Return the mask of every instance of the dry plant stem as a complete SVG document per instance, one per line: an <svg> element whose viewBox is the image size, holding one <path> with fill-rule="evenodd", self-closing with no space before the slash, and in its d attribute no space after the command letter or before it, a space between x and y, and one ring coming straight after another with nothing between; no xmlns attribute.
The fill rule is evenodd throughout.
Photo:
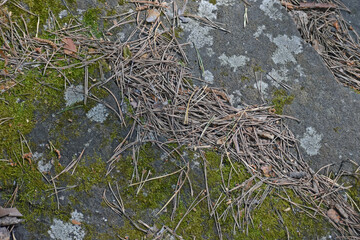
<svg viewBox="0 0 360 240"><path fill-rule="evenodd" d="M210 195L209 186L208 188L207 173L207 161L205 157L203 152L201 150L200 153L203 160L204 173L204 177L206 190L205 195L206 193L208 209L209 214L211 214L213 211L212 207L212 203Z"/></svg>
<svg viewBox="0 0 360 240"><path fill-rule="evenodd" d="M60 203L59 200L58 193L54 179L51 179L52 182L54 187L54 192L56 197L57 203L57 208L59 211L60 207Z"/></svg>
<svg viewBox="0 0 360 240"><path fill-rule="evenodd" d="M171 176L180 172L184 170L187 166L184 166L184 167L176 171L169 174L166 174L161 176L155 177L148 179L145 180L137 183L133 183L128 186L130 186L141 185L147 182L163 178Z"/></svg>

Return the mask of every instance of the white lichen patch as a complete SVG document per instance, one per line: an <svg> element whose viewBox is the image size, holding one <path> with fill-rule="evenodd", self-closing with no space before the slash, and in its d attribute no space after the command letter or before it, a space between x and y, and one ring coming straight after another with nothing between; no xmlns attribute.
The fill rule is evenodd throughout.
<svg viewBox="0 0 360 240"><path fill-rule="evenodd" d="M216 19L216 15L217 7L213 4L207 1L203 0L201 0L200 5L199 3L198 14L201 17L205 17L211 19Z"/></svg>
<svg viewBox="0 0 360 240"><path fill-rule="evenodd" d="M40 160L37 162L38 168L39 171L43 173L47 173L50 172L51 169L53 165L51 162L45 162L45 161L41 159L42 160Z"/></svg>
<svg viewBox="0 0 360 240"><path fill-rule="evenodd" d="M280 5L278 0L263 0L262 5L261 3L260 8L265 14L266 15L272 19L276 20L280 20L283 18L283 14L281 11L281 5Z"/></svg>
<svg viewBox="0 0 360 240"><path fill-rule="evenodd" d="M54 219L52 224L48 233L51 239L62 240L80 240L84 239L85 235L85 231L82 229L80 225L76 225L69 223L64 223L63 221L56 219Z"/></svg>
<svg viewBox="0 0 360 240"><path fill-rule="evenodd" d="M252 35L256 38L257 38L263 33L266 28L265 25L260 25L262 26L258 26L257 31Z"/></svg>
<svg viewBox="0 0 360 240"><path fill-rule="evenodd" d="M74 104L75 103L80 102L84 100L84 89L82 85L77 85L79 86L70 85L65 91L64 98L66 102L66 106L70 106Z"/></svg>
<svg viewBox="0 0 360 240"><path fill-rule="evenodd" d="M237 70L237 68L245 66L248 61L250 60L248 57L240 55L238 56L234 55L230 57L227 57L224 53L219 57L220 63L222 66L226 66L229 65L232 69L233 67L233 72L236 72Z"/></svg>
<svg viewBox="0 0 360 240"><path fill-rule="evenodd" d="M119 32L116 34L118 38L122 41L126 40L125 39L125 33L121 32Z"/></svg>
<svg viewBox="0 0 360 240"><path fill-rule="evenodd" d="M206 54L211 57L211 55L212 57L215 53L212 48L206 48Z"/></svg>
<svg viewBox="0 0 360 240"><path fill-rule="evenodd" d="M50 171L53 165L50 161L45 161L47 160L43 159L43 153L34 152L33 155L33 159L37 162L38 170L43 173L47 172L51 172Z"/></svg>
<svg viewBox="0 0 360 240"><path fill-rule="evenodd" d="M287 70L284 66L279 69L280 70L272 69L269 73L267 77L268 80L272 81L274 86L276 87L280 87L279 86L278 82L283 82L288 81L288 68Z"/></svg>
<svg viewBox="0 0 360 240"><path fill-rule="evenodd" d="M298 64L295 68L295 71L298 72L300 77L304 77L307 75L304 73L304 69Z"/></svg>
<svg viewBox="0 0 360 240"><path fill-rule="evenodd" d="M231 95L230 93L229 98L231 105L237 108L239 108L239 107L241 103L241 98L242 94L241 94L240 90L235 90Z"/></svg>
<svg viewBox="0 0 360 240"><path fill-rule="evenodd" d="M210 34L211 28L206 26L201 25L199 22L193 19L189 19L189 22L187 23L182 24L182 28L187 32L190 32L187 39L188 42L193 42L197 48L201 48L207 46L212 46L213 44L213 38ZM199 5L197 16L204 17L211 19L212 20L216 19L216 13L217 7L207 1L202 0Z"/></svg>
<svg viewBox="0 0 360 240"><path fill-rule="evenodd" d="M258 89L259 92L264 95L267 95L268 83L267 83L263 81L258 81L254 84L254 88Z"/></svg>
<svg viewBox="0 0 360 240"><path fill-rule="evenodd" d="M103 104L100 103L96 105L96 106L89 110L89 111L86 115L89 119L96 122L103 123L106 119L109 114L106 108Z"/></svg>
<svg viewBox="0 0 360 240"><path fill-rule="evenodd" d="M67 10L62 10L59 14L59 18L61 19L67 16L68 14Z"/></svg>
<svg viewBox="0 0 360 240"><path fill-rule="evenodd" d="M290 37L286 35L280 35L273 39L269 38L278 47L275 51L272 56L272 59L275 64L285 64L289 62L296 63L296 58L295 60L294 54L298 54L302 52L302 45L301 40L299 37L295 36Z"/></svg>
<svg viewBox="0 0 360 240"><path fill-rule="evenodd" d="M83 218L84 218L83 214L80 212L78 212L75 208L75 211L71 213L71 219L75 220L79 222L83 222Z"/></svg>
<svg viewBox="0 0 360 240"><path fill-rule="evenodd" d="M318 134L314 128L312 127L307 127L305 132L302 138L300 138L300 146L305 149L306 153L310 156L313 156L318 154L321 147L322 134Z"/></svg>
<svg viewBox="0 0 360 240"><path fill-rule="evenodd" d="M236 4L237 3L239 3L235 0L216 0L216 6L232 6Z"/></svg>
<svg viewBox="0 0 360 240"><path fill-rule="evenodd" d="M208 70L205 70L203 74L202 75L204 79L205 82L209 84L213 84L214 82L214 77L212 73Z"/></svg>
<svg viewBox="0 0 360 240"><path fill-rule="evenodd" d="M190 32L190 33L187 38L187 41L190 42L194 43L197 48L199 49L206 46L212 46L213 44L213 38L210 34L210 32L211 28L205 26L201 26L199 23L192 19L190 19L188 23L184 25L183 26L184 31ZM189 46L193 47L193 44Z"/></svg>

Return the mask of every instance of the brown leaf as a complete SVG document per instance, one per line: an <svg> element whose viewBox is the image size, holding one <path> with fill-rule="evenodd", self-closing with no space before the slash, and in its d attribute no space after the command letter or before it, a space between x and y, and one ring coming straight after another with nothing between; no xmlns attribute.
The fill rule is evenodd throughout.
<svg viewBox="0 0 360 240"><path fill-rule="evenodd" d="M74 219L71 220L72 224L77 225L81 225L81 222L78 221Z"/></svg>
<svg viewBox="0 0 360 240"><path fill-rule="evenodd" d="M333 209L329 209L327 212L327 216L332 220L337 223L341 222L340 221L340 216L337 211Z"/></svg>
<svg viewBox="0 0 360 240"><path fill-rule="evenodd" d="M340 26L338 22L339 21L335 21L333 24L333 25L336 29L338 32L340 30Z"/></svg>
<svg viewBox="0 0 360 240"><path fill-rule="evenodd" d="M64 48L64 53L68 55L72 55L76 53L77 51L77 50L76 46L71 38L65 38L61 40L65 43Z"/></svg>
<svg viewBox="0 0 360 240"><path fill-rule="evenodd" d="M36 52L40 54L41 52L41 48L40 49L39 47L34 49L35 51Z"/></svg>
<svg viewBox="0 0 360 240"><path fill-rule="evenodd" d="M244 187L244 191L246 191L251 188L253 184L253 180L249 181L248 180Z"/></svg>
<svg viewBox="0 0 360 240"><path fill-rule="evenodd" d="M265 166L261 166L261 169L265 177L270 177L270 173L269 175L270 171L271 173L272 167L271 165L263 165Z"/></svg>
<svg viewBox="0 0 360 240"><path fill-rule="evenodd" d="M18 208L4 208L0 207L0 217L6 217L4 216L15 217L20 217L24 216L16 209Z"/></svg>

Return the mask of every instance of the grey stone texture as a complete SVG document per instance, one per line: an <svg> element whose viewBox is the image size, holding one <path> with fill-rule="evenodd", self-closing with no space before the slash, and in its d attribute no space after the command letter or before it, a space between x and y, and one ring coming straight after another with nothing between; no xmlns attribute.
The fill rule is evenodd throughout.
<svg viewBox="0 0 360 240"><path fill-rule="evenodd" d="M270 104L275 90L280 88L284 84L290 87L286 92L290 95L295 95L292 104L284 107L284 114L297 118L299 122L291 120L287 122L299 141L300 149L304 157L315 170L327 164L334 163L334 171L338 168L343 160L350 159L360 163L360 136L357 130L359 125L360 115L360 95L351 89L337 82L332 74L324 64L321 58L311 46L303 41L294 23L289 15L277 0L249 0L250 5L247 10L248 22L245 28L243 23L245 10L244 4L240 2L220 0L214 5L204 0L192 4L187 10L192 13L202 15L206 14L214 21L224 23L231 33L226 33L219 30L210 29L201 25L190 28L183 24L185 40L195 43L201 54L204 68L213 75L214 86L224 87L229 93L234 105L257 104ZM348 1L353 4L349 6L357 17L360 5L356 1ZM188 49L192 65L196 66L196 56L193 49ZM355 28L359 23L358 18L348 14L347 18L353 22Z"/></svg>

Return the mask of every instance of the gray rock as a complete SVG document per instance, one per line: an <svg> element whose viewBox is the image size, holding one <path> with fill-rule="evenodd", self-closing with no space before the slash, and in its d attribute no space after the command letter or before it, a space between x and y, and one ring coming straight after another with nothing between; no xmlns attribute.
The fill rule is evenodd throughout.
<svg viewBox="0 0 360 240"><path fill-rule="evenodd" d="M8 228L2 227L0 229L0 240L10 240L10 232L6 229Z"/></svg>
<svg viewBox="0 0 360 240"><path fill-rule="evenodd" d="M271 103L273 92L285 84L291 88L287 93L295 96L292 104L284 107L284 114L300 119L300 123L293 121L288 121L291 129L299 140L300 149L305 158L315 170L329 163L336 163L335 167L339 166L342 160L350 159L360 162L360 137L356 129L360 118L360 94L338 83L313 48L302 40L294 23L284 8L275 0L248 0L251 4L247 11L249 21L245 29L243 25L244 5L230 1L218 1L215 5L203 0L198 3L191 3L193 13L202 16L207 15L212 20L226 24L225 28L232 32L229 34L194 23L187 26L183 24L185 32L185 39L196 43L202 57L203 64L208 75L212 74L215 86L225 87L228 91L234 105ZM196 52L189 47L188 51L191 64L196 66ZM353 3L355 14L358 10L358 4Z"/></svg>

